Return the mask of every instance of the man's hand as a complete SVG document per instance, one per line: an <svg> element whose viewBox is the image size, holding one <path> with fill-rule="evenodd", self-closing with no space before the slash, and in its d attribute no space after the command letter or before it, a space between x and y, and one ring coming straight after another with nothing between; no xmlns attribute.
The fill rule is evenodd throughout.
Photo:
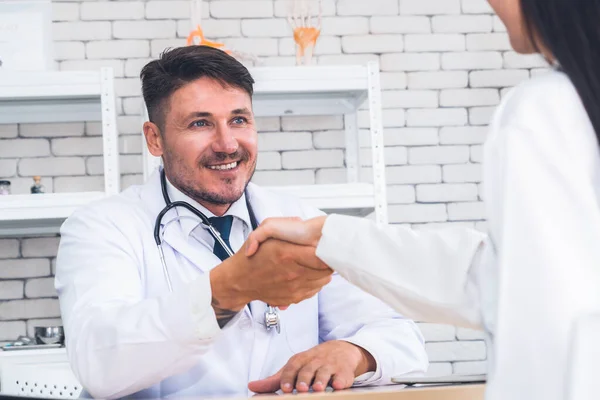
<svg viewBox="0 0 600 400"><path fill-rule="evenodd" d="M246 243L238 252L211 271L210 276L213 299L212 304L220 326L224 326L234 316L250 301L259 300L276 307L285 307L312 297L318 293L322 287L330 282L333 271L315 256L315 248L310 246L301 246L277 240L269 240L264 243L256 254L250 258L246 256Z"/></svg>
<svg viewBox="0 0 600 400"><path fill-rule="evenodd" d="M256 393L267 393L274 392L280 389L285 393L291 393L294 388L299 392L307 392L312 385L313 391L324 391L330 382L332 387L337 391L351 387L356 377L368 372L376 370L376 363L372 355L362 348L348 342L335 340L323 343L307 351L294 355L283 368L273 375L265 379L249 383L249 389Z"/></svg>

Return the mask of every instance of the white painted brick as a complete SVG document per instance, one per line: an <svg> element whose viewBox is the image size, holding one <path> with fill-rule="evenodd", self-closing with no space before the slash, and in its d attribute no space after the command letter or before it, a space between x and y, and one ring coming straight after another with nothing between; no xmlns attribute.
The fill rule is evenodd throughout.
<svg viewBox="0 0 600 400"><path fill-rule="evenodd" d="M103 175L104 171L103 157L88 157L86 160L86 173L89 175ZM123 173L123 171L119 172Z"/></svg>
<svg viewBox="0 0 600 400"><path fill-rule="evenodd" d="M484 143L488 133L488 127L470 127L466 126L464 127L443 127L440 131L440 143L445 145L458 144L479 144Z"/></svg>
<svg viewBox="0 0 600 400"><path fill-rule="evenodd" d="M128 98L123 98L123 110L126 115L139 115L142 109L143 105L142 98L140 97L126 97Z"/></svg>
<svg viewBox="0 0 600 400"><path fill-rule="evenodd" d="M467 113L466 109L460 108L448 108L446 109L412 109L407 111L407 126L414 126L433 127L437 126L459 126L466 125L467 121Z"/></svg>
<svg viewBox="0 0 600 400"><path fill-rule="evenodd" d="M111 38L111 23L107 21L100 21L98 22L57 22L52 24L52 36L54 41L77 41L81 40L85 41L94 40L102 40Z"/></svg>
<svg viewBox="0 0 600 400"><path fill-rule="evenodd" d="M443 181L447 183L475 182L481 182L482 178L482 172L481 165L477 164L465 164L463 165L451 165L443 166Z"/></svg>
<svg viewBox="0 0 600 400"><path fill-rule="evenodd" d="M143 1L121 1L105 2L81 2L81 20L106 20L110 21L115 20L128 20L143 19L145 14L144 5Z"/></svg>
<svg viewBox="0 0 600 400"><path fill-rule="evenodd" d="M54 179L54 191L57 193L81 192L90 191L104 191L104 178L101 176L79 176L77 177L69 176L67 177L58 177Z"/></svg>
<svg viewBox="0 0 600 400"><path fill-rule="evenodd" d="M22 335L26 335L26 325L24 321L8 321L4 322L0 322L0 340L6 340L10 341L15 340Z"/></svg>
<svg viewBox="0 0 600 400"><path fill-rule="evenodd" d="M279 117L255 117L255 123L260 133L261 132L266 132L281 131L281 121Z"/></svg>
<svg viewBox="0 0 600 400"><path fill-rule="evenodd" d="M22 253L23 257L27 258L44 257L56 257L57 252L60 238L56 237L41 237L39 238L27 238L22 240Z"/></svg>
<svg viewBox="0 0 600 400"><path fill-rule="evenodd" d="M494 31L497 32L507 32L507 28L506 27L502 21L498 16L494 15L493 18Z"/></svg>
<svg viewBox="0 0 600 400"><path fill-rule="evenodd" d="M453 361L458 360L462 361L471 360L484 360L486 357L486 347L484 341L474 341L472 342L442 342L428 343L425 345L430 361Z"/></svg>
<svg viewBox="0 0 600 400"><path fill-rule="evenodd" d="M85 59L87 60L72 60L62 61L60 64L60 70L68 71L69 70L73 70L77 71L82 70L92 70L96 71L103 67L109 67L113 69L113 73L115 77L124 77L124 61L122 60L111 59L93 60Z"/></svg>
<svg viewBox="0 0 600 400"><path fill-rule="evenodd" d="M474 126L481 125L487 125L490 123L494 113L497 107L475 107L470 109L469 110L469 123Z"/></svg>
<svg viewBox="0 0 600 400"><path fill-rule="evenodd" d="M0 260L0 279L11 279L20 278L37 277L50 276L50 261L46 258L34 259L33 257L28 259L16 259Z"/></svg>
<svg viewBox="0 0 600 400"><path fill-rule="evenodd" d="M282 118L282 127L284 131L313 131L327 129L343 129L343 118L338 116L287 116Z"/></svg>
<svg viewBox="0 0 600 400"><path fill-rule="evenodd" d="M241 51L259 56L271 56L278 55L278 39L274 38L226 38L222 41L227 45L227 47L233 50Z"/></svg>
<svg viewBox="0 0 600 400"><path fill-rule="evenodd" d="M438 184L428 185L417 185L416 189L417 201L423 203L431 203L450 202L454 201L458 202L463 201L478 201L478 189L476 184Z"/></svg>
<svg viewBox="0 0 600 400"><path fill-rule="evenodd" d="M396 15L399 13L398 2L397 0L372 0L368 1L344 0L338 0L337 5L337 15L355 15L359 16L378 15Z"/></svg>
<svg viewBox="0 0 600 400"><path fill-rule="evenodd" d="M344 165L344 153L340 150L310 150L308 151L290 151L282 153L282 165L283 169L302 169L317 168L338 167Z"/></svg>
<svg viewBox="0 0 600 400"><path fill-rule="evenodd" d="M180 38L172 38L168 39L157 39L151 40L150 45L151 58L158 58L166 49L180 47L185 45L184 39Z"/></svg>
<svg viewBox="0 0 600 400"><path fill-rule="evenodd" d="M510 69L515 68L546 68L549 66L545 59L539 54L525 55L519 54L513 51L509 51L504 54L504 68Z"/></svg>
<svg viewBox="0 0 600 400"><path fill-rule="evenodd" d="M550 68L534 68L536 69L531 69L531 76L532 78L537 76L545 74L553 70Z"/></svg>
<svg viewBox="0 0 600 400"><path fill-rule="evenodd" d="M431 51L429 52L444 51L465 51L465 37L461 34L407 34L405 38L405 51L410 52L424 52Z"/></svg>
<svg viewBox="0 0 600 400"><path fill-rule="evenodd" d="M527 70L491 70L489 71L475 71L470 73L470 83L471 87L512 87L529 78L529 74Z"/></svg>
<svg viewBox="0 0 600 400"><path fill-rule="evenodd" d="M111 41L93 41L86 44L86 53L88 58L93 59L129 58L144 57L148 57L150 53L150 49L148 41L144 40L113 40Z"/></svg>
<svg viewBox="0 0 600 400"><path fill-rule="evenodd" d="M34 182L32 178L28 177L29 178L11 178L11 194L30 194L30 188ZM41 181L46 190L47 193L53 193L53 178L50 176L41 175Z"/></svg>
<svg viewBox="0 0 600 400"><path fill-rule="evenodd" d="M462 12L466 14L493 14L494 12L487 0L462 0Z"/></svg>
<svg viewBox="0 0 600 400"><path fill-rule="evenodd" d="M495 89L458 89L456 90L442 90L440 96L440 105L443 107L465 107L480 106L497 105L500 101L499 91Z"/></svg>
<svg viewBox="0 0 600 400"><path fill-rule="evenodd" d="M53 277L49 278L45 278L33 279L27 280L25 287L25 294L27 298L52 297L57 297L56 291L54 287L54 278Z"/></svg>
<svg viewBox="0 0 600 400"><path fill-rule="evenodd" d="M323 36L319 38L319 39L314 50L314 55L335 54L341 54L342 50L341 40L339 37L331 36ZM289 38L283 38L279 40L279 54L284 55L291 56L296 54L295 46L296 46L294 41L291 37Z"/></svg>
<svg viewBox="0 0 600 400"><path fill-rule="evenodd" d="M465 163L469 161L470 154L469 147L465 146L433 146L429 147L414 147L409 149L409 163L417 165L444 164L456 164Z"/></svg>
<svg viewBox="0 0 600 400"><path fill-rule="evenodd" d="M279 19L245 19L241 21L241 31L243 36L252 37L285 37L292 36L293 34L292 30L287 20L281 18Z"/></svg>
<svg viewBox="0 0 600 400"><path fill-rule="evenodd" d="M345 53L380 53L399 52L403 51L404 47L403 39L402 35L380 34L378 35L343 36L342 41L342 48Z"/></svg>
<svg viewBox="0 0 600 400"><path fill-rule="evenodd" d="M0 300L4 300L21 299L23 298L23 281L11 280L9 281L0 281Z"/></svg>
<svg viewBox="0 0 600 400"><path fill-rule="evenodd" d="M405 110L396 108L390 109L382 109L382 123L384 128L388 128L401 127L405 126ZM358 120L359 128L370 128L370 114L368 110L362 110L358 112Z"/></svg>
<svg viewBox="0 0 600 400"><path fill-rule="evenodd" d="M408 160L408 153L406 147L388 147L390 146L384 148L384 153L385 165L403 165L407 164ZM360 160L361 166L372 166L372 150L369 148L360 149Z"/></svg>
<svg viewBox="0 0 600 400"><path fill-rule="evenodd" d="M491 32L493 28L492 16L482 15L461 15L459 16L436 16L432 18L432 29L434 33L468 33Z"/></svg>
<svg viewBox="0 0 600 400"><path fill-rule="evenodd" d="M19 161L18 169L20 176L32 176L46 174L44 175L55 176L85 175L85 166L84 159L79 157L47 157L45 158L24 158Z"/></svg>
<svg viewBox="0 0 600 400"><path fill-rule="evenodd" d="M292 182L294 185L315 184L315 174L313 170L288 170L286 171L259 171L255 172L252 181L258 185L269 186L281 186L290 185Z"/></svg>
<svg viewBox="0 0 600 400"><path fill-rule="evenodd" d="M84 59L85 57L85 47L82 42L58 41L54 43L53 51L54 49L54 59L58 61Z"/></svg>
<svg viewBox="0 0 600 400"><path fill-rule="evenodd" d="M340 130L329 130L325 131L313 132L313 144L316 149L329 149L336 148L341 149L345 148L345 135L344 131Z"/></svg>
<svg viewBox="0 0 600 400"><path fill-rule="evenodd" d="M117 39L152 39L171 38L176 35L176 22L168 20L166 21L115 21L113 24L113 36Z"/></svg>
<svg viewBox="0 0 600 400"><path fill-rule="evenodd" d="M374 34L396 33L400 33L404 34L409 33L431 33L431 25L429 17L417 16L373 16L370 20L370 32Z"/></svg>
<svg viewBox="0 0 600 400"><path fill-rule="evenodd" d="M124 134L137 134L139 135L142 129L141 118L138 116L117 116L117 126L119 131L121 135ZM140 140L142 139L140 136Z"/></svg>
<svg viewBox="0 0 600 400"><path fill-rule="evenodd" d="M452 364L449 362L430 362L428 369L425 376L430 377L444 376L448 376L452 374Z"/></svg>
<svg viewBox="0 0 600 400"><path fill-rule="evenodd" d="M18 159L0 159L0 177L5 178L11 177L16 175L17 167L17 163Z"/></svg>
<svg viewBox="0 0 600 400"><path fill-rule="evenodd" d="M34 337L34 328L37 326L63 326L62 320L59 318L44 318L40 319L30 319L26 321L27 327L27 333L29 337Z"/></svg>
<svg viewBox="0 0 600 400"><path fill-rule="evenodd" d="M479 375L487 373L487 361L466 361L464 362L457 362L453 363L453 374L458 375Z"/></svg>
<svg viewBox="0 0 600 400"><path fill-rule="evenodd" d="M4 140L0 140L0 158L31 157L45 156L50 154L49 141L44 139L6 139Z"/></svg>
<svg viewBox="0 0 600 400"><path fill-rule="evenodd" d="M480 340L485 339L485 335L483 331L465 328L457 328L456 337L457 339L462 340Z"/></svg>
<svg viewBox="0 0 600 400"><path fill-rule="evenodd" d="M257 165L256 170L280 170L282 167L281 154L277 152L260 152L257 161Z"/></svg>
<svg viewBox="0 0 600 400"><path fill-rule="evenodd" d="M413 186L403 185L391 185L387 187L387 200L389 204L409 204L414 203L416 199L415 190Z"/></svg>
<svg viewBox="0 0 600 400"><path fill-rule="evenodd" d="M409 223L447 221L446 205L442 204L410 204L408 205L389 205L388 209L389 219L389 223Z"/></svg>
<svg viewBox="0 0 600 400"><path fill-rule="evenodd" d="M119 140L119 152L122 154L141 154L143 149L145 146L145 139L142 138L142 135L120 135Z"/></svg>
<svg viewBox="0 0 600 400"><path fill-rule="evenodd" d="M489 232L488 229L489 227L487 221L477 221L475 225L475 229L481 232L486 234Z"/></svg>
<svg viewBox="0 0 600 400"><path fill-rule="evenodd" d="M134 77L139 79L140 73L142 68L151 61L154 59L152 58L142 58L138 59L127 59L125 62L125 76L130 77Z"/></svg>
<svg viewBox="0 0 600 400"><path fill-rule="evenodd" d="M467 228L474 229L474 222L461 221L457 222L445 221L447 222L416 224L411 224L411 228L415 230L435 230L453 228L451 227L458 228Z"/></svg>
<svg viewBox="0 0 600 400"><path fill-rule="evenodd" d="M407 86L407 74L404 72L382 72L380 75L381 86L383 90L396 89L405 89Z"/></svg>
<svg viewBox="0 0 600 400"><path fill-rule="evenodd" d="M232 1L226 0L210 2L210 12L212 17L221 19L234 18L264 18L273 17L274 13L273 2L269 0L238 0Z"/></svg>
<svg viewBox="0 0 600 400"><path fill-rule="evenodd" d="M0 303L0 318L5 320L16 319L25 319L45 317L56 317L60 316L60 312L58 299L28 299L26 300L15 300L3 302Z"/></svg>
<svg viewBox="0 0 600 400"><path fill-rule="evenodd" d="M434 145L438 144L438 130L435 128L396 128L392 129L384 129L384 143L388 146L415 146ZM368 146L371 141L365 140L364 146Z"/></svg>
<svg viewBox="0 0 600 400"><path fill-rule="evenodd" d="M312 135L308 132L275 132L273 133L260 133L258 136L258 149L262 151L299 150L312 149Z"/></svg>
<svg viewBox="0 0 600 400"><path fill-rule="evenodd" d="M439 105L438 98L438 94L436 91L414 90L396 90L392 91L386 91L382 92L382 100L385 108L435 108Z"/></svg>
<svg viewBox="0 0 600 400"><path fill-rule="evenodd" d="M51 3L52 7L52 21L73 21L79 19L79 4L61 3L56 1Z"/></svg>
<svg viewBox="0 0 600 400"><path fill-rule="evenodd" d="M293 15L294 5L294 0L274 0L274 11L276 17L283 17L287 18L288 16ZM320 4L321 6L322 16L334 16L336 13L336 0L322 0ZM306 14L313 16L313 21L315 21L314 17L319 15L319 1L315 0L309 0L305 3L306 7ZM300 11L299 6L296 10Z"/></svg>
<svg viewBox="0 0 600 400"><path fill-rule="evenodd" d="M215 20L211 19L202 21L202 28L207 38L211 39L216 37L221 38L241 36L241 20ZM177 24L177 33L179 37L187 38L192 29L191 28L191 23L189 19L179 20Z"/></svg>
<svg viewBox="0 0 600 400"><path fill-rule="evenodd" d="M474 220L485 219L485 208L483 202L469 202L467 203L452 203L448 204L448 210L449 220Z"/></svg>
<svg viewBox="0 0 600 400"><path fill-rule="evenodd" d="M321 34L326 36L331 35L343 36L348 35L365 35L369 33L369 19L365 17L326 17L322 19L322 25ZM382 33L389 33L387 32L379 32Z"/></svg>
<svg viewBox="0 0 600 400"><path fill-rule="evenodd" d="M144 183L143 174L134 174L130 175L122 175L121 178L121 189L124 190L129 187L135 185L141 185Z"/></svg>
<svg viewBox="0 0 600 400"><path fill-rule="evenodd" d="M385 54L381 56L381 71L417 71L440 70L440 55L437 53L395 53L393 54Z"/></svg>
<svg viewBox="0 0 600 400"><path fill-rule="evenodd" d="M375 54L343 54L339 55L326 55L318 56L317 61L318 65L355 65L359 64L364 65L371 61L379 61L379 56Z"/></svg>
<svg viewBox="0 0 600 400"><path fill-rule="evenodd" d="M401 184L435 183L442 182L442 171L440 166L434 165L428 166L398 166L386 168L386 181L388 185Z"/></svg>
<svg viewBox="0 0 600 400"><path fill-rule="evenodd" d="M15 258L19 256L19 241L16 239L0 239L0 259Z"/></svg>
<svg viewBox="0 0 600 400"><path fill-rule="evenodd" d="M460 14L461 10L460 0L400 0L400 14L407 15L432 15L455 14Z"/></svg>
<svg viewBox="0 0 600 400"><path fill-rule="evenodd" d="M501 69L503 61L500 52L461 52L459 53L445 53L441 55L441 61L442 69L451 70L469 70L492 69Z"/></svg>
<svg viewBox="0 0 600 400"><path fill-rule="evenodd" d="M176 1L172 0L166 1L149 1L146 3L145 14L146 19L185 19L189 21L191 11L190 2L191 1L185 0ZM202 23L203 29L205 21L208 21L209 13L209 2L205 1L202 4L202 14L203 18ZM186 35L189 33L189 28Z"/></svg>
<svg viewBox="0 0 600 400"><path fill-rule="evenodd" d="M79 136L83 136L85 130L85 126L83 122L67 122L63 123L52 123L30 124L20 124L20 136L25 137L56 137Z"/></svg>
<svg viewBox="0 0 600 400"><path fill-rule="evenodd" d="M500 50L510 50L511 48L510 42L507 35L503 33L490 33L482 34L476 33L474 34L467 34L466 41L467 46L466 47L468 51L477 51Z"/></svg>
<svg viewBox="0 0 600 400"><path fill-rule="evenodd" d="M456 333L456 329L454 326L441 324L427 323L417 323L418 327L424 337L426 342L454 341Z"/></svg>
<svg viewBox="0 0 600 400"><path fill-rule="evenodd" d="M260 60L262 66L284 66L289 67L296 66L296 60L295 56L275 56L273 57L262 57ZM314 60L313 63L314 65Z"/></svg>
<svg viewBox="0 0 600 400"><path fill-rule="evenodd" d="M0 124L0 138L14 138L18 136L18 125L16 124Z"/></svg>
<svg viewBox="0 0 600 400"><path fill-rule="evenodd" d="M460 88L467 87L469 78L467 71L437 71L435 72L413 72L408 74L408 89L437 89Z"/></svg>
<svg viewBox="0 0 600 400"><path fill-rule="evenodd" d="M471 161L477 163L482 163L483 161L483 146L471 146L470 150L471 152Z"/></svg>
<svg viewBox="0 0 600 400"><path fill-rule="evenodd" d="M89 155L99 155L103 154L103 144L102 137L83 137L79 138L60 138L51 140L52 153L57 156Z"/></svg>
<svg viewBox="0 0 600 400"><path fill-rule="evenodd" d="M316 179L315 183L320 184L328 184L347 183L347 172L345 168L324 168L316 171Z"/></svg>
<svg viewBox="0 0 600 400"><path fill-rule="evenodd" d="M141 83L139 79L135 78L118 78L114 80L115 91L115 95L121 97L137 96L141 96Z"/></svg>

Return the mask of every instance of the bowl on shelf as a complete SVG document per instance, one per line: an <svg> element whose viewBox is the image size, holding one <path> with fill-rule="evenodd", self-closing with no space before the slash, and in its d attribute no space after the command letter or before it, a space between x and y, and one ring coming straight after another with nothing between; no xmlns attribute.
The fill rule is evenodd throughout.
<svg viewBox="0 0 600 400"><path fill-rule="evenodd" d="M64 331L62 326L38 326L34 328L34 336L38 344L64 344Z"/></svg>

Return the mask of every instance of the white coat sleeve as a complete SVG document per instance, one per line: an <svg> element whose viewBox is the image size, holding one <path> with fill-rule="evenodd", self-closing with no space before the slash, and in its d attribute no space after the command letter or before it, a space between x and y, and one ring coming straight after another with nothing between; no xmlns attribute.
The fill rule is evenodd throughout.
<svg viewBox="0 0 600 400"><path fill-rule="evenodd" d="M387 303L403 315L416 320L450 324L479 329L482 324L478 271L480 254L486 244L485 235L466 228L456 228L414 231L409 228L397 226L380 226L367 219L331 214L325 221L316 255L351 283Z"/></svg>
<svg viewBox="0 0 600 400"><path fill-rule="evenodd" d="M143 249L137 247L127 224L118 224L88 208L77 212L66 221L61 230L62 236L57 257L56 286L59 296L62 316L65 329L67 351L72 368L84 388L94 397L119 398L151 386L172 375L183 372L197 363L199 357L208 350L220 331L211 304L211 290L208 275L193 282L183 289L157 298L145 298L142 277Z"/></svg>

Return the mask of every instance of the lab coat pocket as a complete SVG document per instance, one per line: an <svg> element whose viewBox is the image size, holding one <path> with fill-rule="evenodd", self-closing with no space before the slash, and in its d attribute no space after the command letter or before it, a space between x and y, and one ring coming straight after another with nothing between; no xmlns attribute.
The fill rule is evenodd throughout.
<svg viewBox="0 0 600 400"><path fill-rule="evenodd" d="M295 354L308 350L319 344L318 313L318 295L312 298L291 306L286 311L280 311L282 319L282 326L287 342L288 348Z"/></svg>

